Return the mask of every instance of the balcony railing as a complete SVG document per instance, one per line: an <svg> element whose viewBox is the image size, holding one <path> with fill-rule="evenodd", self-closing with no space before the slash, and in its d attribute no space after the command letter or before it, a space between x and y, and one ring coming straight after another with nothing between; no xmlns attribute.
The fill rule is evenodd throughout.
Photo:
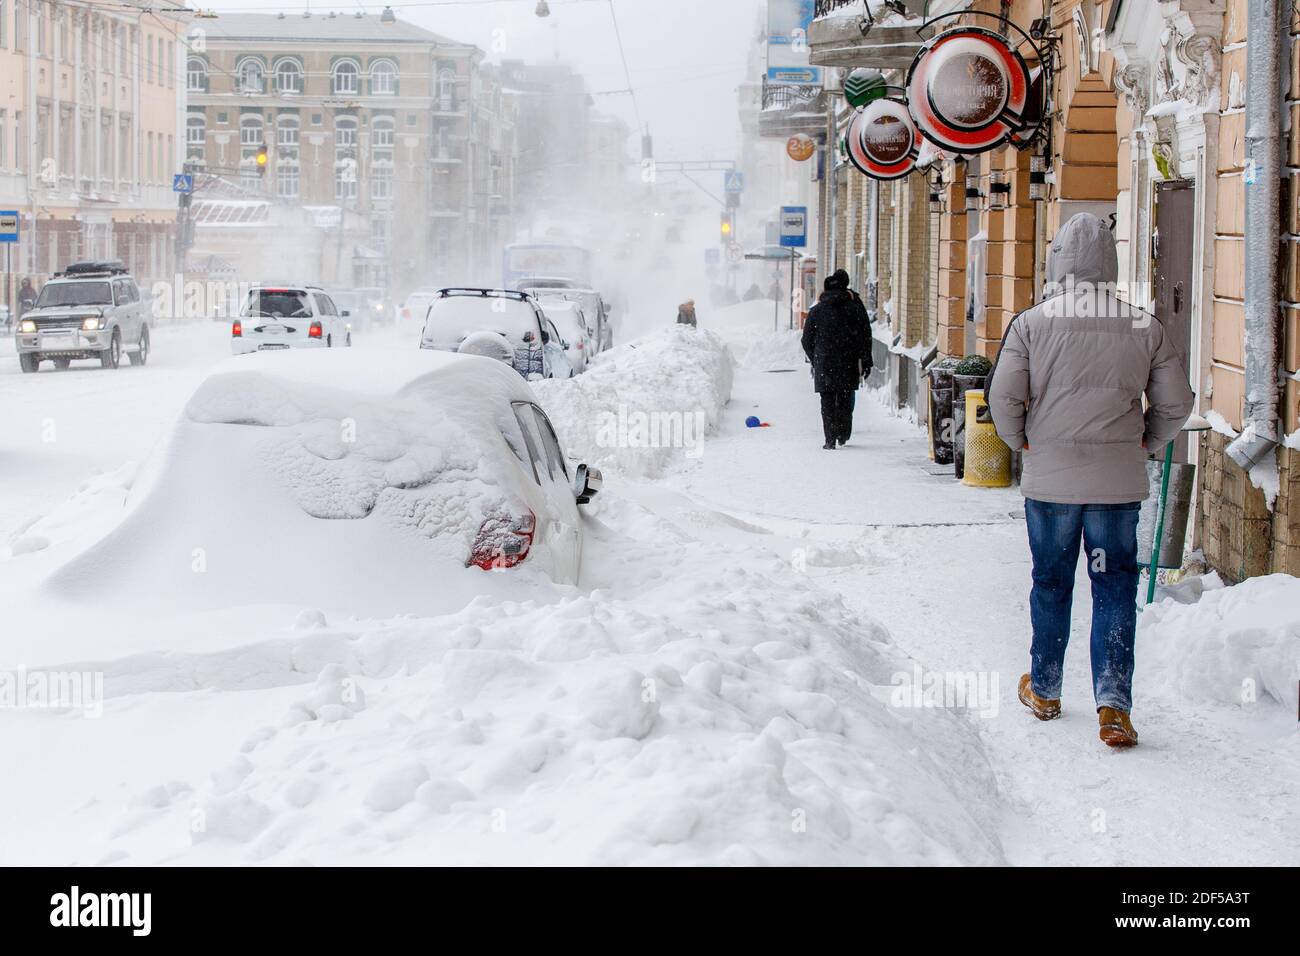
<svg viewBox="0 0 1300 956"><path fill-rule="evenodd" d="M815 104L823 92L821 87L814 85L769 83L764 81L762 95L762 110L787 110Z"/></svg>
<svg viewBox="0 0 1300 956"><path fill-rule="evenodd" d="M851 6L855 7L859 10L865 10L865 5L863 0L815 0L814 13L816 18L828 15L840 9Z"/></svg>

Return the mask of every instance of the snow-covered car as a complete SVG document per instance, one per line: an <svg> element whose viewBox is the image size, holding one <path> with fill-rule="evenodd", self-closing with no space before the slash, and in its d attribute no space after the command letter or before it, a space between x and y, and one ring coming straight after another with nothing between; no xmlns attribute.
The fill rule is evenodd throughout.
<svg viewBox="0 0 1300 956"><path fill-rule="evenodd" d="M115 260L79 262L70 266L43 286L33 308L27 311L19 322L15 342L23 372L36 372L43 360L51 360L56 368L65 369L76 359L98 359L104 368L118 368L124 351L133 366L147 363L150 346L150 332L147 321L148 309L140 290L121 262Z"/></svg>
<svg viewBox="0 0 1300 956"><path fill-rule="evenodd" d="M449 288L440 290L428 310L421 336L420 349L456 352L469 337L480 332L494 332L506 338L514 352L514 368L526 379L567 378L574 374L566 356L561 336L555 334L537 302L527 294L506 290L478 288Z"/></svg>
<svg viewBox="0 0 1300 956"><path fill-rule="evenodd" d="M593 352L605 351L612 346L613 338L612 326L609 320L608 308L600 292L594 289L578 287L574 282L564 287L530 286L524 291L538 299L560 299L575 302L581 306Z"/></svg>
<svg viewBox="0 0 1300 956"><path fill-rule="evenodd" d="M481 594L507 598L512 584L484 571L537 568L548 581L578 581L584 534L578 507L600 489L600 472L569 462L530 385L503 363L482 357L415 350L337 349L318 353L284 350L229 359L210 372L189 399L173 434L132 490L126 517L108 536L58 571L51 585L90 602L102 599L98 589L124 593L146 580L184 608L273 604L345 609L360 613L451 612ZM190 560L202 561L202 574L191 569Z"/></svg>
<svg viewBox="0 0 1300 956"><path fill-rule="evenodd" d="M586 371L593 340L580 304L566 299L542 298L539 301L547 318L554 324L565 348L567 358L574 374L580 374Z"/></svg>
<svg viewBox="0 0 1300 956"><path fill-rule="evenodd" d="M244 306L230 328L232 353L236 355L295 348L329 348L351 346L351 333L347 318L328 294L318 287L303 285L298 287L280 286L260 286L250 289Z"/></svg>
<svg viewBox="0 0 1300 956"><path fill-rule="evenodd" d="M561 276L529 276L516 282L516 290L532 293L536 290L553 290L577 288L582 284L578 280Z"/></svg>

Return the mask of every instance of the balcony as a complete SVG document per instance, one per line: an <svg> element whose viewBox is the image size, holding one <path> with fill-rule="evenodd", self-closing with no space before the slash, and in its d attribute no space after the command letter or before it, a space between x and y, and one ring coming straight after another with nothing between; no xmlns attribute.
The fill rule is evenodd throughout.
<svg viewBox="0 0 1300 956"><path fill-rule="evenodd" d="M762 108L758 114L760 135L766 138L786 138L797 133L814 134L825 131L827 120L827 100L825 91L819 86L774 83L764 80L761 97Z"/></svg>
<svg viewBox="0 0 1300 956"><path fill-rule="evenodd" d="M969 8L970 0L895 0L887 5L871 0L815 0L815 17L808 30L809 61L814 66L845 68L869 67L884 70L906 70L930 31L918 34L918 27L929 18Z"/></svg>

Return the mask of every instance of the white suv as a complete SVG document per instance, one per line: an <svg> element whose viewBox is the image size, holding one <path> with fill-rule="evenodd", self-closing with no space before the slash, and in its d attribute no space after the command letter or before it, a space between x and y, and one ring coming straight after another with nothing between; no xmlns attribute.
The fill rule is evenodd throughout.
<svg viewBox="0 0 1300 956"><path fill-rule="evenodd" d="M294 348L326 348L351 346L351 334L347 311L340 311L330 296L318 287L307 285L294 286L258 286L250 290L244 307L232 324L232 353L238 355L260 351Z"/></svg>
<svg viewBox="0 0 1300 956"><path fill-rule="evenodd" d="M24 372L36 372L42 360L51 360L56 368L65 369L75 359L98 359L104 368L118 368L124 351L133 365L144 365L148 357L150 344L146 304L135 281L119 261L75 263L43 286L34 306L19 322L15 340L21 367Z"/></svg>

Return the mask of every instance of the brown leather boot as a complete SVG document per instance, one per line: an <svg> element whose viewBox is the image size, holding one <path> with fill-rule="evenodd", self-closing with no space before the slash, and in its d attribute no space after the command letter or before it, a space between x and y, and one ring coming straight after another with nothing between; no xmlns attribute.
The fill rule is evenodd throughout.
<svg viewBox="0 0 1300 956"><path fill-rule="evenodd" d="M1024 674L1020 679L1018 689L1018 697L1021 703L1028 707L1037 718L1044 721L1058 718L1061 712L1059 699L1047 699L1037 696L1031 688L1031 674Z"/></svg>
<svg viewBox="0 0 1300 956"><path fill-rule="evenodd" d="M1128 713L1108 707L1101 707L1098 711L1100 728L1099 737L1106 745L1113 747L1128 747L1136 745L1138 741L1138 735L1133 727Z"/></svg>

